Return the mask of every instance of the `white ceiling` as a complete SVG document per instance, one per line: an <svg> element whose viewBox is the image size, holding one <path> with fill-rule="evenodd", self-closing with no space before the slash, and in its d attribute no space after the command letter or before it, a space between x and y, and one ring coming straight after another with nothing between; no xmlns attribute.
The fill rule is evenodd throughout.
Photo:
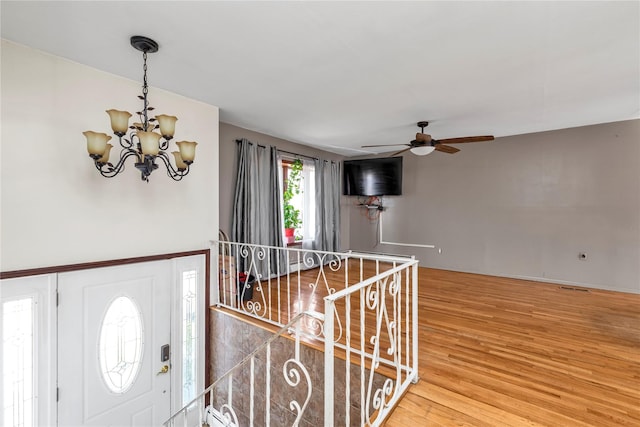
<svg viewBox="0 0 640 427"><path fill-rule="evenodd" d="M220 107L221 121L288 140L347 155L367 154L360 145L406 143L414 137L419 119L432 122L426 131L437 138L492 134L497 137L630 119L640 117L640 2L481 2L253 2L169 1L117 2L1 1L1 37L135 80L141 80L142 55L128 44L130 35L150 36L160 44L160 51L149 56L149 84Z"/></svg>

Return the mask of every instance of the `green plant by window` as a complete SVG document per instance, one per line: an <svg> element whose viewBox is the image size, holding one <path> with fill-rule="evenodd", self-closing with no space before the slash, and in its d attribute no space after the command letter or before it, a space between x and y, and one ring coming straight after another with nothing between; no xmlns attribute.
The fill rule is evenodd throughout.
<svg viewBox="0 0 640 427"><path fill-rule="evenodd" d="M302 177L302 161L298 158L290 165L290 169L283 195L284 227L287 228L299 228L302 224L300 210L295 208L290 202L293 197L301 193L300 189Z"/></svg>

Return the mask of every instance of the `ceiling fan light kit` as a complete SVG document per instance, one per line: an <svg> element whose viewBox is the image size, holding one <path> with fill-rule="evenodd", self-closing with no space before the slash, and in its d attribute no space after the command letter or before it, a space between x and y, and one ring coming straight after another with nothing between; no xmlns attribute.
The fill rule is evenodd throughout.
<svg viewBox="0 0 640 427"><path fill-rule="evenodd" d="M429 154L436 150L434 146L418 146L420 147L416 147L410 148L410 151L414 154L418 156L424 156Z"/></svg>
<svg viewBox="0 0 640 427"><path fill-rule="evenodd" d="M494 137L490 135L484 136L478 136L451 138L440 140L433 139L431 135L424 133L424 128L428 126L429 121L418 121L417 126L421 128L421 132L417 133L415 139L406 144L393 144L371 145L361 146L365 148L387 146L406 146L408 147L392 154L390 157L396 156L408 151L418 156L424 156L436 151L452 154L457 153L459 149L446 144L468 143L494 140Z"/></svg>

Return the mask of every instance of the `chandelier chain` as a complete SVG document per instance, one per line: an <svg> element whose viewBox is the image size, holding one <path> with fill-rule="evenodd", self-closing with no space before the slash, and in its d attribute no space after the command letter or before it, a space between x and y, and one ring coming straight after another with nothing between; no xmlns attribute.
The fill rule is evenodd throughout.
<svg viewBox="0 0 640 427"><path fill-rule="evenodd" d="M145 51L143 54L143 69L144 73L143 78L143 92L145 95L148 93L147 78L147 54Z"/></svg>
<svg viewBox="0 0 640 427"><path fill-rule="evenodd" d="M148 97L147 99L148 94L147 73L147 54L146 50L143 54L143 99L143 105L144 121L143 126L144 124L144 130L148 130Z"/></svg>

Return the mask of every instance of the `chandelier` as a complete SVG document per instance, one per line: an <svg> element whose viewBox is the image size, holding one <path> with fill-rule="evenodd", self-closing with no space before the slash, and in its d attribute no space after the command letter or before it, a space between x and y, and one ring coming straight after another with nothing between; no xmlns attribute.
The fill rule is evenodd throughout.
<svg viewBox="0 0 640 427"><path fill-rule="evenodd" d="M149 112L154 110L148 103L147 66L147 53L153 53L158 51L158 44L152 39L141 36L133 36L130 40L131 45L136 49L143 52L144 74L142 94L137 97L143 101L143 110L136 112L140 122L134 122L130 127L128 122L132 114L126 111L111 109L106 111L109 115L113 132L118 138L121 149L119 159L115 165L109 161L110 153L113 146L107 142L113 138L105 133L89 131L83 132L87 140L87 148L90 156L94 161L96 168L103 177L112 178L124 170L126 160L132 156L135 160L135 166L141 173L141 179L148 182L150 174L159 167L155 160L160 160L166 167L168 176L178 181L188 174L195 157L195 150L197 143L192 141L180 141L175 143L179 150L171 152L175 161L174 168L167 153L171 139L173 139L177 117L163 114L149 117ZM154 131L159 128L159 133ZM128 136L127 130L131 130Z"/></svg>

